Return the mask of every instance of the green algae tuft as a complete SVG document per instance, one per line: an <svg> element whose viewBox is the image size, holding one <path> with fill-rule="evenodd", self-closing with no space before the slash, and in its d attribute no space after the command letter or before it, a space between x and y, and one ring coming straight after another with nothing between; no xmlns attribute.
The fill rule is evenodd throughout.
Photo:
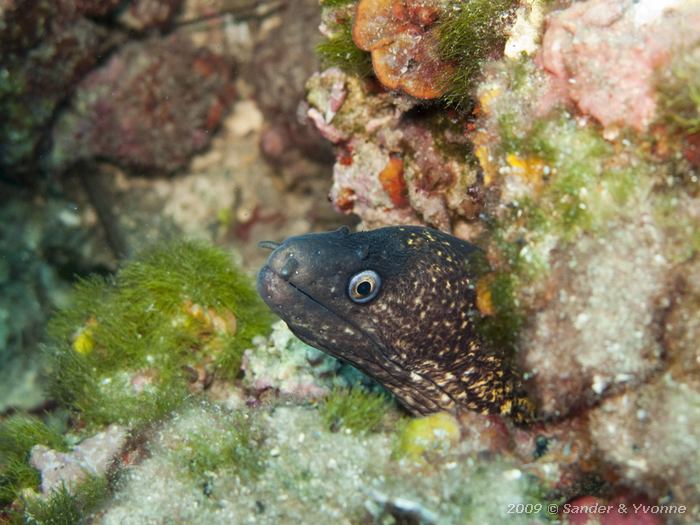
<svg viewBox="0 0 700 525"><path fill-rule="evenodd" d="M383 393L370 392L361 387L356 386L350 389L334 388L319 407L320 413L326 427L333 431L340 429L346 429L354 433L365 433L377 430L390 405L390 399Z"/></svg>
<svg viewBox="0 0 700 525"><path fill-rule="evenodd" d="M317 53L324 67L337 67L349 74L355 75L361 77L366 77L372 74L372 65L369 53L358 48L353 41L351 30L349 21L339 28L338 32L334 35L321 41L316 48Z"/></svg>
<svg viewBox="0 0 700 525"><path fill-rule="evenodd" d="M356 0L320 0L320 5L323 7L327 7L331 8L348 6L349 5L356 3Z"/></svg>
<svg viewBox="0 0 700 525"><path fill-rule="evenodd" d="M72 409L86 425L98 425L116 423L130 425L161 418L190 395L200 392L216 377L231 379L239 373L243 349L252 346L252 337L268 332L272 317L259 299L247 277L231 263L228 255L219 249L197 242L180 241L169 243L150 249L126 264L115 276L106 279L95 277L78 282L71 306L59 312L50 324L51 343L49 347L51 390L56 399Z"/></svg>
<svg viewBox="0 0 700 525"><path fill-rule="evenodd" d="M37 489L40 482L39 474L35 469L28 465L28 457L33 446L40 444L58 450L68 450L64 438L57 432L35 417L21 414L10 416L0 424L0 504L8 504L15 500L21 491L26 488Z"/></svg>
<svg viewBox="0 0 700 525"><path fill-rule="evenodd" d="M105 477L92 476L81 483L71 492L64 486L52 492L46 499L39 497L31 497L26 500L23 515L23 523L35 523L43 525L74 525L89 522L90 515L97 510L110 494L109 483Z"/></svg>
<svg viewBox="0 0 700 525"><path fill-rule="evenodd" d="M180 463L185 467L184 471L194 480L206 488L211 485L216 474L225 472L247 482L254 481L265 469L264 457L267 451L264 442L265 437L261 425L254 415L243 412L228 413L214 406L204 406L203 408L211 418L207 426L192 426L187 434L174 448L174 453Z"/></svg>
<svg viewBox="0 0 700 525"><path fill-rule="evenodd" d="M519 3L513 0L470 0L448 11L446 16L440 22L439 34L441 59L456 64L454 72L448 80L443 98L451 105L463 106L473 95L473 89L480 73L482 65L493 51L506 42L505 23L511 10Z"/></svg>

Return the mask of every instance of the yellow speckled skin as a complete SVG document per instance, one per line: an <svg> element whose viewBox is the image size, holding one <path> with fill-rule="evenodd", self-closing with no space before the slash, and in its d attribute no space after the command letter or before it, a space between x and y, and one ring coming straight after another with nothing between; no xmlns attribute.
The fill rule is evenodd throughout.
<svg viewBox="0 0 700 525"><path fill-rule="evenodd" d="M476 248L468 243L437 230L412 226L399 226L352 234L346 228L333 232L304 235L288 239L274 250L258 277L258 290L265 302L286 321L292 331L307 343L354 365L387 387L412 413L423 414L462 408L488 414L502 414L521 422L529 419L532 411L530 403L520 392L516 376L508 367L502 354L485 346L474 331L473 320L480 315L476 307L476 275L470 263ZM352 301L348 293L348 283L352 276L366 270L373 270L382 278L379 292L371 301L361 304Z"/></svg>

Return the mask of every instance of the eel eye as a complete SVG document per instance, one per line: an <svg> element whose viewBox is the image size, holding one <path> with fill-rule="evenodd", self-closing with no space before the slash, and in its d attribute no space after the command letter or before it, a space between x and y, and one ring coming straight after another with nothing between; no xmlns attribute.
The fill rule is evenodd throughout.
<svg viewBox="0 0 700 525"><path fill-rule="evenodd" d="M381 278L377 273L371 270L365 270L354 275L350 280L348 286L348 293L351 299L352 300L357 303L366 303L375 298L381 286Z"/></svg>

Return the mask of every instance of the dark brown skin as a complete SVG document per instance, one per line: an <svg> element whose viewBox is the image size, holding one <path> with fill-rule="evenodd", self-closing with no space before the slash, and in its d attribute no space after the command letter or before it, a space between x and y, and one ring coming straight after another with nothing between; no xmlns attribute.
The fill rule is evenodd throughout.
<svg viewBox="0 0 700 525"><path fill-rule="evenodd" d="M521 423L529 418L532 405L519 391L516 378L505 363L504 356L487 348L474 331L473 320L480 315L476 307L475 273L470 262L477 248L466 242L439 231L423 227L399 226L351 234L346 227L337 231L292 237L277 245L259 274L257 284L260 295L300 339L311 345L352 364L388 388L413 414L426 414L444 410L468 409L487 414L503 414Z"/></svg>

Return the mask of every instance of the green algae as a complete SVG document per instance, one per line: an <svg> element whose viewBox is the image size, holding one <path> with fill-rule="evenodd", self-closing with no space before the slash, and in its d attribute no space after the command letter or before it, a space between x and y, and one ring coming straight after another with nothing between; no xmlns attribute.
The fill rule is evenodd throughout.
<svg viewBox="0 0 700 525"><path fill-rule="evenodd" d="M212 418L207 426L194 427L175 448L175 454L189 476L198 483L208 487L217 473L229 473L248 483L254 481L265 469L264 456L267 452L264 442L265 437L261 426L254 415L245 412L227 413L212 407L203 408Z"/></svg>
<svg viewBox="0 0 700 525"><path fill-rule="evenodd" d="M72 409L86 425L97 426L116 422L129 425L147 422L165 415L195 391L191 383L199 375L233 378L238 374L243 350L251 346L253 336L267 332L272 318L256 294L247 276L233 266L227 254L216 248L195 242L173 242L150 249L126 264L113 278L92 277L78 283L71 306L59 312L48 327L52 341L49 347L51 391L56 399Z"/></svg>
<svg viewBox="0 0 700 525"><path fill-rule="evenodd" d="M455 442L444 450L440 447L428 452L428 461L412 461L391 456L392 435L381 431L362 434L350 432L330 432L314 407L282 405L264 407L251 413L253 427L260 423L265 438L259 451L265 468L253 478L242 477L235 467L225 468L208 458L201 475L193 476L187 460L191 455L191 436L211 436L217 444L236 415L221 407L193 403L167 421L149 445L150 457L132 467L115 486L117 493L102 517L105 523L136 522L147 521L150 516L178 516L180 521L190 523L255 523L274 525L289 523L393 523L405 518L417 524L416 515L435 516L434 524L502 523L509 504L540 503L540 499L532 499L541 489L530 486L535 482L510 459L488 454L479 454L468 441ZM512 517L512 523L542 523L541 516L520 514ZM409 515L401 512L409 506Z"/></svg>
<svg viewBox="0 0 700 525"><path fill-rule="evenodd" d="M647 157L639 143L622 139L614 143L605 140L596 126L579 121L563 111L532 121L516 108L508 108L493 117L501 141L492 149L506 197L499 209L486 215L486 230L480 242L486 248L495 265L487 283L493 310L490 315L473 319L477 332L496 349L503 349L513 355L517 354L520 333L527 315L524 304L531 304L523 295L525 289L531 294L544 284L550 271L551 249L575 245L585 234L605 235L609 228L622 218L634 214L647 200L658 174L656 166Z"/></svg>
<svg viewBox="0 0 700 525"><path fill-rule="evenodd" d="M29 523L43 525L75 525L89 522L90 515L97 510L110 494L109 482L105 477L92 476L80 483L74 490L70 491L64 486L54 491L45 499L38 497L32 497L27 499L21 520L17 523Z"/></svg>
<svg viewBox="0 0 700 525"><path fill-rule="evenodd" d="M391 405L390 399L383 393L370 392L358 386L349 389L339 388L334 388L319 407L319 411L326 427L332 431L336 431L341 428L349 430L354 433L361 434L376 431Z"/></svg>
<svg viewBox="0 0 700 525"><path fill-rule="evenodd" d="M470 271L475 275L479 276L478 293L488 293L490 306L494 309L488 316L476 309L471 313L471 320L476 331L489 348L501 350L506 356L511 357L515 353L519 333L524 321L524 314L518 306L517 301L517 291L520 280L517 269L519 263L518 244L507 241L501 236L502 232L495 221L491 221L487 236L479 241L480 244L493 243L506 261L507 270L496 270L491 267L484 251L475 250L468 260Z"/></svg>
<svg viewBox="0 0 700 525"><path fill-rule="evenodd" d="M21 491L26 488L38 489L40 481L39 473L28 464L29 455L33 446L40 444L58 450L68 450L65 441L61 434L48 426L36 417L20 414L9 417L0 424L0 504L8 504L15 500Z"/></svg>
<svg viewBox="0 0 700 525"><path fill-rule="evenodd" d="M316 47L316 51L324 67L337 67L349 74L361 77L366 77L372 74L371 54L360 49L355 44L352 38L351 22L349 20L340 26L338 32L334 35L321 41Z"/></svg>
<svg viewBox="0 0 700 525"><path fill-rule="evenodd" d="M506 41L505 22L508 13L519 3L514 0L472 0L453 4L439 23L439 49L441 58L446 61L455 64L455 71L446 82L446 90L443 98L449 105L464 106L471 98L483 64L494 50L503 45Z"/></svg>
<svg viewBox="0 0 700 525"><path fill-rule="evenodd" d="M668 249L664 256L674 263L679 264L692 259L700 254L700 230L697 226L697 222L693 216L689 214L679 213L679 210L689 205L686 193L682 189L678 188L656 197L653 212L655 221L664 228L665 233L671 240L668 244Z"/></svg>
<svg viewBox="0 0 700 525"><path fill-rule="evenodd" d="M517 303L517 291L519 287L519 280L516 274L512 272L495 272L492 276L488 285L494 308L494 315L479 317L474 322L475 329L485 341L489 343L490 348L502 350L511 358L515 351L519 334L526 318Z"/></svg>
<svg viewBox="0 0 700 525"><path fill-rule="evenodd" d="M509 154L536 159L544 164L541 176L542 188L537 194L519 199L512 207L511 220L522 222L524 230L533 234L552 233L569 241L582 233L601 230L610 218L624 213L626 205L647 191L650 183L652 169L642 159L638 159L634 150L619 152L602 138L596 128L586 125L581 125L564 112L547 119L538 120L525 132L518 130L517 117L508 114L502 115L498 122L502 138L501 152L504 157ZM625 153L630 160L622 164L617 157Z"/></svg>

